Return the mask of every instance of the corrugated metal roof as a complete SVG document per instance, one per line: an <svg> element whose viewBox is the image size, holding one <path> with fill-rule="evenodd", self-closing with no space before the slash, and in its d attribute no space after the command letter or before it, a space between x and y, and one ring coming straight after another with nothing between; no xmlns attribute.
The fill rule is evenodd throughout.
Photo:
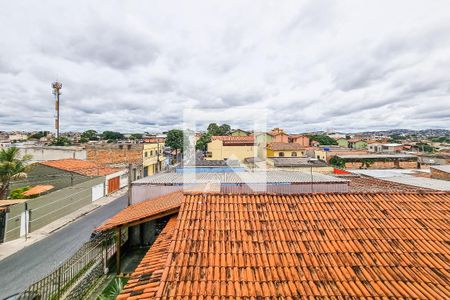
<svg viewBox="0 0 450 300"><path fill-rule="evenodd" d="M162 173L140 179L132 183L135 184L185 184L210 182L227 183L301 183L320 182L324 183L331 182L345 183L349 181L336 177L312 172L312 181L310 173L283 171L271 171L265 172L259 171L257 172L215 173L211 172L197 173Z"/></svg>
<svg viewBox="0 0 450 300"><path fill-rule="evenodd" d="M403 175L405 176L388 177L384 177L383 180L405 184L415 186L426 188L443 191L450 191L450 181L441 180L421 177L412 176L408 175Z"/></svg>

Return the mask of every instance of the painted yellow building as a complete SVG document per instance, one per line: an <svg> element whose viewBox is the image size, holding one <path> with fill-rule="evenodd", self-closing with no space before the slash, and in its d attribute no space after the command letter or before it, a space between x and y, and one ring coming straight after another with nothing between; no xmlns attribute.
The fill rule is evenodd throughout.
<svg viewBox="0 0 450 300"><path fill-rule="evenodd" d="M165 158L164 153L164 142L159 142L157 141L155 142L144 143L143 154L144 177L150 176L161 171L164 167Z"/></svg>
<svg viewBox="0 0 450 300"><path fill-rule="evenodd" d="M225 160L229 159L238 160L241 162L243 162L245 158L255 157L256 153L256 149L255 140L254 136L213 136L210 143L208 143L207 148L207 153L205 157L206 160Z"/></svg>
<svg viewBox="0 0 450 300"><path fill-rule="evenodd" d="M306 149L306 148L299 144L293 143L289 143L273 142L268 144L266 148L267 152L266 154L268 158L271 157L300 157L305 155Z"/></svg>

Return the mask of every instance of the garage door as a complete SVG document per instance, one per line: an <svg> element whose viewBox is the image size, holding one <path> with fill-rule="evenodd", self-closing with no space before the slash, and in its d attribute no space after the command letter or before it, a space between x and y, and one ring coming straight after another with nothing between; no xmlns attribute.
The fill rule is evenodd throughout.
<svg viewBox="0 0 450 300"><path fill-rule="evenodd" d="M104 196L104 185L103 183L92 187L92 201L98 200Z"/></svg>
<svg viewBox="0 0 450 300"><path fill-rule="evenodd" d="M120 176L119 176L108 180L108 194L109 194L119 189L120 185Z"/></svg>

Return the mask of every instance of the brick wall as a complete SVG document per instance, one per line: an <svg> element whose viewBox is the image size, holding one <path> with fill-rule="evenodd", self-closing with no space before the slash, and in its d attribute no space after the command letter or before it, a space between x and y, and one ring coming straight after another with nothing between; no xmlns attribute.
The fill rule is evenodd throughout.
<svg viewBox="0 0 450 300"><path fill-rule="evenodd" d="M99 164L104 165L118 165L122 164L126 165L130 163L139 164L143 163L143 144L126 144L122 145L114 144L110 145L108 144L106 145L94 145L86 147L87 160L94 161Z"/></svg>
<svg viewBox="0 0 450 300"><path fill-rule="evenodd" d="M439 170L438 169L430 168L431 172L431 178L445 180L450 180L450 173Z"/></svg>
<svg viewBox="0 0 450 300"><path fill-rule="evenodd" d="M412 169L417 168L417 162L413 161L401 161L397 163L394 161L376 161L369 165L370 170L371 169L388 169L395 168ZM352 169L358 169L362 167L362 162L346 162L345 167L345 168Z"/></svg>

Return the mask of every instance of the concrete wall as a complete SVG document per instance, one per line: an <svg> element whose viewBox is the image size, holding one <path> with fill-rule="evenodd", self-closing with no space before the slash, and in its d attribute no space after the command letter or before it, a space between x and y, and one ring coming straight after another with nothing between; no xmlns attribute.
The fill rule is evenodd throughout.
<svg viewBox="0 0 450 300"><path fill-rule="evenodd" d="M18 180L11 183L10 187L10 191L20 187L40 185L53 185L54 189L49 192L53 192L59 189L64 188L84 182L90 180L90 177L84 176L80 174L69 172L63 170L42 165L38 164L34 164L31 169L27 174L27 178Z"/></svg>
<svg viewBox="0 0 450 300"><path fill-rule="evenodd" d="M398 161L400 162L392 161L376 161L372 163L371 163L369 167L369 169L387 169L396 168L409 169L413 169L417 168L418 165L416 161ZM350 169L358 169L362 168L363 164L362 162L346 162L345 164L345 168ZM366 166L363 167L366 168Z"/></svg>
<svg viewBox="0 0 450 300"><path fill-rule="evenodd" d="M69 146L20 146L19 149L20 156L27 155L32 155L31 163L46 161L50 160L69 159L77 159L86 160L87 155L85 149L81 147Z"/></svg>
<svg viewBox="0 0 450 300"><path fill-rule="evenodd" d="M59 190L54 192L34 199L30 199L26 202L29 210L29 223L28 221L29 233L36 230L92 202L92 187L105 182L105 177L97 177L87 181L71 186ZM21 203L9 207L9 211L7 215L5 241L16 239L20 237L20 217L25 208L25 204Z"/></svg>
<svg viewBox="0 0 450 300"><path fill-rule="evenodd" d="M430 168L431 174L431 178L445 180L450 180L450 173L439 170L432 167Z"/></svg>

